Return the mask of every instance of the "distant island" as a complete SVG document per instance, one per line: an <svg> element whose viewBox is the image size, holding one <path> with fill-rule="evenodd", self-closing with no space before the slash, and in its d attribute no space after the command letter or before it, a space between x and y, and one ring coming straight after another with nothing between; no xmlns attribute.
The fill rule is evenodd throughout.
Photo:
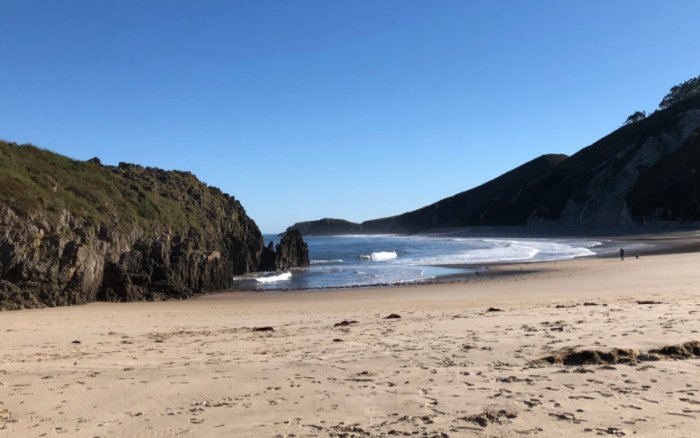
<svg viewBox="0 0 700 438"><path fill-rule="evenodd" d="M187 298L195 294L231 288L235 275L258 271L282 270L309 264L308 249L299 231L286 233L276 247L271 243L265 247L261 232L237 200L214 187L207 186L189 172L169 171L124 163L114 166L104 166L97 157L86 162L74 160L33 146L0 142L0 310L80 304L96 301L131 301Z"/></svg>
<svg viewBox="0 0 700 438"><path fill-rule="evenodd" d="M693 224L700 220L700 76L673 87L662 100L658 110L648 116L644 111L637 111L629 116L622 127L571 156L553 154L540 156L480 186L457 194L416 210L394 216L355 223L339 219L323 219L296 223L287 230L298 230L308 235L399 233L418 233L458 227L567 227L602 228L648 225Z"/></svg>

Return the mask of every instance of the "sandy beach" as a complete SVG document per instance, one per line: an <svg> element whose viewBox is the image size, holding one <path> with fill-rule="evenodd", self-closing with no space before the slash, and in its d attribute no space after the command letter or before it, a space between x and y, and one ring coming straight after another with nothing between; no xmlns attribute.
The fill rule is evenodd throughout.
<svg viewBox="0 0 700 438"><path fill-rule="evenodd" d="M519 275L487 275L461 283L332 291L261 293L222 293L185 301L120 304L97 303L83 306L2 313L2 361L0 371L0 436L68 436L72 437L339 436L633 436L694 437L700 424L700 360L652 352L662 347L700 339L700 253L643 256L638 259L595 258L491 268L537 272ZM569 353L584 350L606 351L612 348L635 350L610 356L592 356L596 364L579 364L583 357Z"/></svg>

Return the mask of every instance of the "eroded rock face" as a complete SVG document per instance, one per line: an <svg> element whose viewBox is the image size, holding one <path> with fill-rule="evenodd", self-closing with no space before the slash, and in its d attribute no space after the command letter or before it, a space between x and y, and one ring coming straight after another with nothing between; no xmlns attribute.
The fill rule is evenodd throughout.
<svg viewBox="0 0 700 438"><path fill-rule="evenodd" d="M103 225L97 226L78 220L65 211L61 222L53 223L39 215L27 218L19 216L6 206L0 209L0 308L9 310L35 307L83 304L98 300L113 301L149 300L171 298L186 298L198 293L223 289L231 286L233 276L256 270L262 248L262 236L252 222L246 216L244 226L230 218L219 218L224 229L238 227L240 232L228 232L204 236L193 230L173 235L165 233L157 237L146 237L141 229L115 229Z"/></svg>
<svg viewBox="0 0 700 438"><path fill-rule="evenodd" d="M82 171L110 182L94 199L103 201L97 213L86 208L77 213L65 209L43 208L41 201L23 212L13 205L13 192L1 187L4 202L0 202L0 310L81 304L97 301L121 301L181 299L197 294L229 288L233 285L233 277L258 270L263 258L263 236L237 200L215 188L206 186L188 172L172 172L132 165L88 167L76 162ZM283 268L308 264L308 250L299 235L282 241L272 259ZM51 179L52 189L42 192L35 186L27 185L25 190L35 190L43 196L73 196L79 191L67 193L64 174ZM119 198L105 204L105 190L111 190ZM65 160L43 152L33 152L40 158ZM92 186L81 194L92 196L101 186ZM18 150L6 147L0 152L11 154ZM106 223L96 223L95 217L102 217ZM140 209L151 208L139 217ZM23 185L15 185L14 190L24 189ZM167 224L170 216L179 216Z"/></svg>
<svg viewBox="0 0 700 438"><path fill-rule="evenodd" d="M633 223L627 202L629 196L642 175L655 166L665 157L677 151L691 135L700 128L700 109L681 112L673 119L652 134L638 142L631 142L615 154L600 163L589 171L586 181L580 183L570 195L568 200L558 219L558 223L568 225L603 226L629 225ZM683 203L690 203L691 199L686 197ZM538 220L534 215L531 220ZM675 168L672 174L676 173Z"/></svg>
<svg viewBox="0 0 700 438"><path fill-rule="evenodd" d="M258 268L261 271L275 271L286 270L291 268L308 266L310 262L309 257L308 246L304 240L300 231L295 229L291 229L284 233L278 245L273 250L273 242L270 242L268 246L263 249L261 257L261 262Z"/></svg>
<svg viewBox="0 0 700 438"><path fill-rule="evenodd" d="M290 268L308 266L310 262L309 257L308 246L304 240L300 231L296 230L290 230L284 234L280 242L276 247L276 266L277 270L285 270Z"/></svg>

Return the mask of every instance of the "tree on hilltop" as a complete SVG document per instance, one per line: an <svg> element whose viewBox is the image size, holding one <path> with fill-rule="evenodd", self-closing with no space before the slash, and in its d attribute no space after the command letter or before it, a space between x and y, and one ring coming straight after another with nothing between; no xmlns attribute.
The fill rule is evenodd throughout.
<svg viewBox="0 0 700 438"><path fill-rule="evenodd" d="M623 124L627 125L638 122L639 121L645 119L647 115L645 111L636 111L627 118Z"/></svg>
<svg viewBox="0 0 700 438"><path fill-rule="evenodd" d="M699 76L672 87L667 95L664 97L659 105L659 109L665 109L678 102L686 99L700 93L700 76Z"/></svg>

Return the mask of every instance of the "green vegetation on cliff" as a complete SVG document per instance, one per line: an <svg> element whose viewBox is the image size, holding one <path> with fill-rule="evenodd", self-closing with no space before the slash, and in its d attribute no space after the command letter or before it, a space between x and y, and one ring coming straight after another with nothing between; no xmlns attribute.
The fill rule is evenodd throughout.
<svg viewBox="0 0 700 438"><path fill-rule="evenodd" d="M168 171L122 163L118 166L102 166L97 158L89 161L79 161L30 145L17 145L0 141L0 203L9 206L22 215L29 215L36 211L57 219L65 209L74 216L83 218L95 224L116 225L135 225L147 233L155 236L168 229L184 231L191 229L206 233L212 215L224 209L224 204L234 200L220 191L201 182L190 172Z"/></svg>
<svg viewBox="0 0 700 438"><path fill-rule="evenodd" d="M262 263L263 237L254 221L247 216L241 204L232 197L203 183L190 173L157 169L121 163L117 166L103 166L97 159L81 162L32 146L0 142L0 310L88 303L94 301L126 301L186 298L195 294L232 288L235 276L258 270L283 269L308 265L308 249L300 234L286 235L276 248L268 250L266 254L274 263Z"/></svg>
<svg viewBox="0 0 700 438"><path fill-rule="evenodd" d="M659 105L660 110L668 108L672 105L700 94L700 76L692 78L671 88L669 92L662 100Z"/></svg>

